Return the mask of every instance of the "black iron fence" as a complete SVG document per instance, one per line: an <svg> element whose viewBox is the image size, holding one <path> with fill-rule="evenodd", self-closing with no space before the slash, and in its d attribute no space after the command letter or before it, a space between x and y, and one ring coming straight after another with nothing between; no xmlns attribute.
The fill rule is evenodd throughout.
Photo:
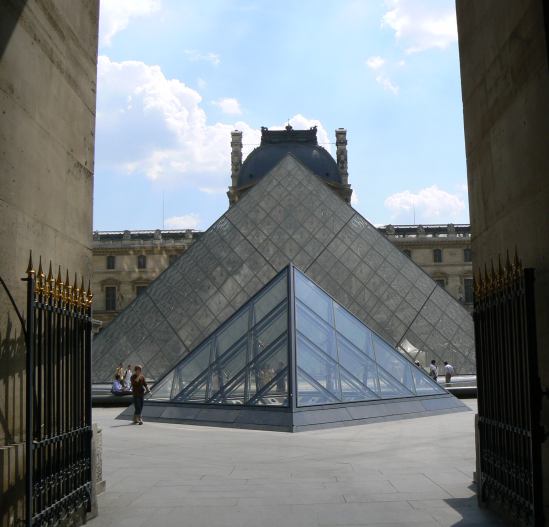
<svg viewBox="0 0 549 527"><path fill-rule="evenodd" d="M89 286L85 291L83 281L78 285L76 275L71 285L68 274L62 281L60 269L57 278L52 277L51 262L48 275L44 276L41 263L36 273L30 260L27 272L27 316L26 327L27 365L26 421L27 438L26 525L53 525L81 509L89 510L91 502L91 314L92 294Z"/></svg>
<svg viewBox="0 0 549 527"><path fill-rule="evenodd" d="M536 345L534 290L534 270L522 268L517 256L512 265L507 255L506 265L486 271L475 280L475 307L474 311L478 390L480 484L479 499L491 508L504 509L522 525L537 526L544 525L543 518L541 459L541 445L543 434L540 426L541 398Z"/></svg>

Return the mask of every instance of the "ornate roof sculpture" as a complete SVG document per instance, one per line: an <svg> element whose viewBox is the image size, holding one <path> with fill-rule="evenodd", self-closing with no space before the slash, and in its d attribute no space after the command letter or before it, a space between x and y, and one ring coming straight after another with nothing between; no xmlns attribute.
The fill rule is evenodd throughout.
<svg viewBox="0 0 549 527"><path fill-rule="evenodd" d="M373 226L292 155L287 155L222 216L182 255L154 281L94 341L94 382L110 382L114 365L119 363L144 364L147 377L158 379L209 336L289 263L293 263L345 308L391 345L426 365L433 359L450 361L460 374L475 373L473 324L470 314Z"/></svg>
<svg viewBox="0 0 549 527"><path fill-rule="evenodd" d="M346 201L350 202L352 191L348 183L346 142L346 132L343 128L336 131L337 157L337 162L323 146L319 145L317 138L317 127L315 126L307 130L296 130L288 124L283 130L270 130L265 127L261 127L261 141L260 146L255 148L242 163L242 133L237 131L232 133L232 183L228 193L230 203L234 204L243 194L264 177L287 155L292 155L309 170L320 178Z"/></svg>
<svg viewBox="0 0 549 527"><path fill-rule="evenodd" d="M467 410L464 404L448 393L419 368L335 301L311 280L290 264L158 382L145 404L144 416L154 419L291 431L368 422L375 419L417 416L427 413ZM131 408L124 413L131 415Z"/></svg>

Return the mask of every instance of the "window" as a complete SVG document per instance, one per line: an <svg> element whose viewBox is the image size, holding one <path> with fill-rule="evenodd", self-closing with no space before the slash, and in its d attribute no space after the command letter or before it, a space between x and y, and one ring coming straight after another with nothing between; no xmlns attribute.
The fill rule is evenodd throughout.
<svg viewBox="0 0 549 527"><path fill-rule="evenodd" d="M136 296L140 296L143 292L144 293L147 288L147 286L145 285L139 285L135 287L136 291Z"/></svg>
<svg viewBox="0 0 549 527"><path fill-rule="evenodd" d="M115 256L113 255L108 255L106 259L106 268L110 270L115 269Z"/></svg>
<svg viewBox="0 0 549 527"><path fill-rule="evenodd" d="M170 254L169 257L169 265L172 265L174 263L178 256L177 254Z"/></svg>
<svg viewBox="0 0 549 527"><path fill-rule="evenodd" d="M465 248L464 251L464 262L472 262L472 252L470 248Z"/></svg>
<svg viewBox="0 0 549 527"><path fill-rule="evenodd" d="M137 265L138 269L146 269L147 266L146 255L138 255L137 260Z"/></svg>
<svg viewBox="0 0 549 527"><path fill-rule="evenodd" d="M116 311L116 304L117 288L114 286L105 287L105 307L106 311Z"/></svg>
<svg viewBox="0 0 549 527"><path fill-rule="evenodd" d="M409 258L411 258L411 250L407 249L404 249L402 252Z"/></svg>
<svg viewBox="0 0 549 527"><path fill-rule="evenodd" d="M444 289L445 287L445 279L435 279L436 284Z"/></svg>
<svg viewBox="0 0 549 527"><path fill-rule="evenodd" d="M464 287L464 302L468 304L473 303L474 298L473 295L473 279L471 278L465 278L463 279Z"/></svg>
<svg viewBox="0 0 549 527"><path fill-rule="evenodd" d="M436 263L441 263L442 261L442 250L440 249L434 249L433 252L433 261Z"/></svg>

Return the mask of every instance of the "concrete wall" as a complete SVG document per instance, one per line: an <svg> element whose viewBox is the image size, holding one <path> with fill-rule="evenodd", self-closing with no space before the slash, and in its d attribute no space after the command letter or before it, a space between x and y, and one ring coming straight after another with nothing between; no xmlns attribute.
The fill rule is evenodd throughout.
<svg viewBox="0 0 549 527"><path fill-rule="evenodd" d="M91 278L91 246L97 45L99 0L4 0L0 4L0 273L7 283L22 311L25 307L25 285L19 280L25 271L30 249L34 255L79 275ZM21 460L16 445L22 441L24 416L21 406L24 384L24 351L19 324L2 290L0 294L0 469L3 498L1 524L6 524L18 514L17 498L21 489L13 486L23 477Z"/></svg>
<svg viewBox="0 0 549 527"><path fill-rule="evenodd" d="M506 252L517 250L525 266L535 268L536 280L537 341L542 386L549 387L549 101L548 12L544 11L543 0L457 0L457 13L468 176L472 242L475 270ZM545 504L549 504L549 442L545 442L543 456L545 487ZM545 427L549 430L549 415L546 407L543 419Z"/></svg>

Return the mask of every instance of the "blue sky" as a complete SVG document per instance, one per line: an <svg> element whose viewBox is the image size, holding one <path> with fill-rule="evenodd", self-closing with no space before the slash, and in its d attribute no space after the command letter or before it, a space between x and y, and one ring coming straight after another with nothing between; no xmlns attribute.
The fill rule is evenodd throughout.
<svg viewBox="0 0 549 527"><path fill-rule="evenodd" d="M468 223L465 156L454 0L276 1L101 0L97 101L94 230L177 228L206 229L228 206L226 191L230 181L230 130L242 129L247 152L258 143L260 126L281 127L289 119L296 129L318 124L319 138L333 154L334 130L342 126L348 130L349 180L355 192L353 206L374 224L401 224L416 223Z"/></svg>

